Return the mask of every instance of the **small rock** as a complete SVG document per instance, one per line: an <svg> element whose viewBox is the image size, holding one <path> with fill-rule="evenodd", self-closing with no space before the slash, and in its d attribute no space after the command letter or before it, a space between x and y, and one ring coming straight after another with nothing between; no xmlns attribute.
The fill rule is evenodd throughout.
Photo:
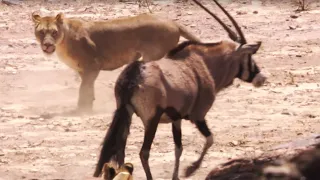
<svg viewBox="0 0 320 180"><path fill-rule="evenodd" d="M54 117L54 115L49 113L43 113L45 114L41 114L40 117L41 118L46 119L50 119Z"/></svg>
<svg viewBox="0 0 320 180"><path fill-rule="evenodd" d="M29 119L34 120L36 120L40 118L40 116L30 116Z"/></svg>
<svg viewBox="0 0 320 180"><path fill-rule="evenodd" d="M60 124L58 121L54 121L53 123L52 121L52 125L57 126L61 125Z"/></svg>
<svg viewBox="0 0 320 180"><path fill-rule="evenodd" d="M63 122L60 124L64 127L68 127L72 126L72 123L70 122Z"/></svg>
<svg viewBox="0 0 320 180"><path fill-rule="evenodd" d="M97 157L97 155L92 153L91 155L90 153L90 156L95 157Z"/></svg>
<svg viewBox="0 0 320 180"><path fill-rule="evenodd" d="M48 125L48 127L47 125L48 129L52 130L52 128L53 130L55 126L53 125Z"/></svg>
<svg viewBox="0 0 320 180"><path fill-rule="evenodd" d="M23 144L18 147L22 148L26 148L29 147L29 144L25 143L27 144Z"/></svg>
<svg viewBox="0 0 320 180"><path fill-rule="evenodd" d="M10 5L19 5L20 3L16 0L3 0L1 1L3 4Z"/></svg>
<svg viewBox="0 0 320 180"><path fill-rule="evenodd" d="M303 56L299 54L297 55L295 56L297 57L301 57Z"/></svg>
<svg viewBox="0 0 320 180"><path fill-rule="evenodd" d="M312 114L307 114L307 117L311 118L315 118L318 117Z"/></svg>
<svg viewBox="0 0 320 180"><path fill-rule="evenodd" d="M258 11L253 11L253 14L258 14Z"/></svg>
<svg viewBox="0 0 320 180"><path fill-rule="evenodd" d="M280 113L283 115L291 115L291 113L286 109L285 109Z"/></svg>
<svg viewBox="0 0 320 180"><path fill-rule="evenodd" d="M296 28L297 27L289 26L290 31L291 30L295 30Z"/></svg>
<svg viewBox="0 0 320 180"><path fill-rule="evenodd" d="M203 161L201 166L204 168L207 168L208 167L208 163L204 162Z"/></svg>
<svg viewBox="0 0 320 180"><path fill-rule="evenodd" d="M259 156L264 153L262 150L255 150L255 155L258 156Z"/></svg>
<svg viewBox="0 0 320 180"><path fill-rule="evenodd" d="M232 147L238 146L239 144L239 142L237 141L234 141L227 143Z"/></svg>
<svg viewBox="0 0 320 180"><path fill-rule="evenodd" d="M243 11L236 11L236 14L239 15L244 15L248 13L244 11Z"/></svg>
<svg viewBox="0 0 320 180"><path fill-rule="evenodd" d="M291 18L295 19L299 17L300 16L294 15L290 15Z"/></svg>
<svg viewBox="0 0 320 180"><path fill-rule="evenodd" d="M76 157L76 154L75 153L71 153L70 155L69 153L69 157Z"/></svg>
<svg viewBox="0 0 320 180"><path fill-rule="evenodd" d="M66 163L61 163L58 165L63 166L69 165Z"/></svg>

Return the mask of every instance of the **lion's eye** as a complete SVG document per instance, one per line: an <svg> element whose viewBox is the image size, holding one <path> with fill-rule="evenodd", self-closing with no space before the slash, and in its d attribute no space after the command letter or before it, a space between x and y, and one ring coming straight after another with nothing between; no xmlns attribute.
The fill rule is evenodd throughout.
<svg viewBox="0 0 320 180"><path fill-rule="evenodd" d="M42 36L44 36L45 32L42 30L38 32L40 33L39 34Z"/></svg>
<svg viewBox="0 0 320 180"><path fill-rule="evenodd" d="M57 31L53 31L52 34L53 37L56 37L57 35Z"/></svg>

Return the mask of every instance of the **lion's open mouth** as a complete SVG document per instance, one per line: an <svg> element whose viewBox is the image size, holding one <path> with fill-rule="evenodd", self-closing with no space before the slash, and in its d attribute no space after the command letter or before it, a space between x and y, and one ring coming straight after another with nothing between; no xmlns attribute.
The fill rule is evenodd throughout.
<svg viewBox="0 0 320 180"><path fill-rule="evenodd" d="M43 53L44 52L48 54L52 54L55 50L55 46L53 45L49 45L51 46L42 46Z"/></svg>

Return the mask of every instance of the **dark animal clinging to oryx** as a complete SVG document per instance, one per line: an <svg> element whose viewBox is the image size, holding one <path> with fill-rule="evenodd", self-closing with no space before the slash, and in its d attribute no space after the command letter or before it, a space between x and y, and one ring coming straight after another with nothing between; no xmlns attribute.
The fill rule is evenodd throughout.
<svg viewBox="0 0 320 180"><path fill-rule="evenodd" d="M117 80L115 87L115 93L117 105L113 120L104 140L99 160L94 174L95 178L99 176L104 163L114 159L120 165L124 163L125 153L125 148L130 127L133 113L140 117L145 127L144 141L140 153L140 158L148 180L152 178L148 160L152 143L159 123L172 123L172 128L173 138L175 145L175 163L173 175L173 179L178 179L180 157L182 153L181 130L181 119L189 120L194 123L206 140L203 150L198 160L186 169L185 175L188 177L198 169L207 151L213 145L213 136L206 123L205 117L212 105L218 92L224 88L230 86L235 78L239 78L243 81L251 83L256 87L262 86L266 79L255 62L252 57L259 49L261 42L248 44L238 25L219 3L215 1L218 6L228 15L240 36L240 38L227 26L217 17L196 1L194 1L198 4L218 20L229 33L233 41L240 42L240 45L234 42L224 41L213 43L201 43L188 41L180 44L168 54L168 58L153 62L133 62L126 67Z"/></svg>

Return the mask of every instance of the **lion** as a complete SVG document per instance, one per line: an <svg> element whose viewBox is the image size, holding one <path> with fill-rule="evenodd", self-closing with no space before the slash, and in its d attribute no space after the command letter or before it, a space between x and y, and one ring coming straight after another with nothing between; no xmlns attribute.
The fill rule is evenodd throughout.
<svg viewBox="0 0 320 180"><path fill-rule="evenodd" d="M102 178L105 180L133 180L133 178L132 176L134 168L132 163L126 163L121 166L118 168L117 169L115 164L111 162L112 163L105 163L103 167L103 169Z"/></svg>
<svg viewBox="0 0 320 180"><path fill-rule="evenodd" d="M46 16L42 17L33 11L32 18L34 25L34 33L37 40L40 43L42 51L47 55L57 54L58 58L64 62L68 66L79 74L81 78L78 101L76 112L91 112L95 97L94 92L94 83L99 74L100 70L113 70L137 60L150 61L159 60L178 44L180 36L192 41L199 42L201 41L183 26L169 19L164 19L148 13L138 15L129 17L123 17L110 20L96 21L91 21L78 18L67 18L63 13L59 13L55 16Z"/></svg>

